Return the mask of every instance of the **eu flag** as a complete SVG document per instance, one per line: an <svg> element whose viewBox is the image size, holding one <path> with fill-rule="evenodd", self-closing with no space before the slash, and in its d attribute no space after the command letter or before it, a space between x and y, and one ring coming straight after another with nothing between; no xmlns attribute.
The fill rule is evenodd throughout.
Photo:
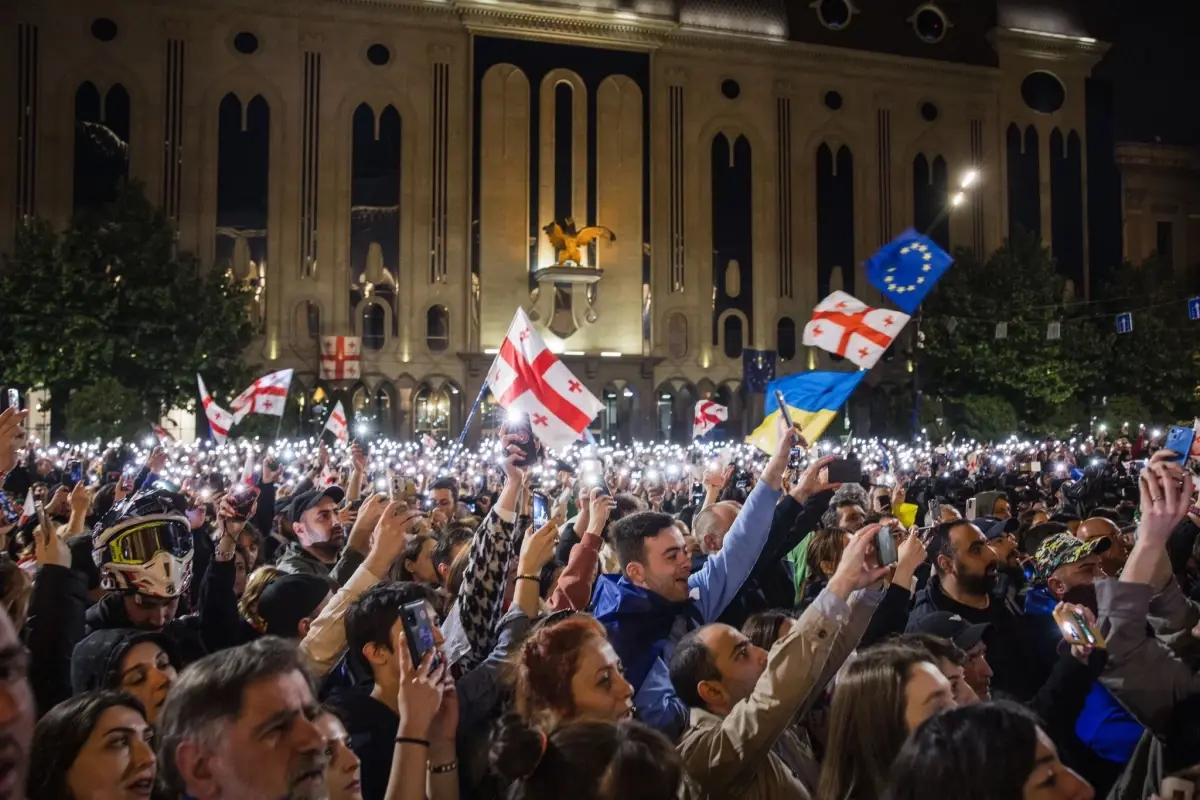
<svg viewBox="0 0 1200 800"><path fill-rule="evenodd" d="M747 391L756 393L765 391L767 385L775 376L776 352L771 350L757 350L745 349L743 353L743 381Z"/></svg>
<svg viewBox="0 0 1200 800"><path fill-rule="evenodd" d="M881 249L867 263L867 277L870 282L905 312L913 314L937 281L952 264L953 259L932 240L909 229Z"/></svg>

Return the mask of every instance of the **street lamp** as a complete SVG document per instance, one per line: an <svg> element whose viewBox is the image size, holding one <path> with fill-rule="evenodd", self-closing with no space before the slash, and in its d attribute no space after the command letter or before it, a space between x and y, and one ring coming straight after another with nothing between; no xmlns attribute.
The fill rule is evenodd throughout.
<svg viewBox="0 0 1200 800"><path fill-rule="evenodd" d="M966 193L961 191L954 194L950 199L950 204L952 208L956 208L962 205L966 200Z"/></svg>
<svg viewBox="0 0 1200 800"><path fill-rule="evenodd" d="M964 190L968 189L979 179L979 172L974 169L969 169L963 176L960 182L960 188Z"/></svg>

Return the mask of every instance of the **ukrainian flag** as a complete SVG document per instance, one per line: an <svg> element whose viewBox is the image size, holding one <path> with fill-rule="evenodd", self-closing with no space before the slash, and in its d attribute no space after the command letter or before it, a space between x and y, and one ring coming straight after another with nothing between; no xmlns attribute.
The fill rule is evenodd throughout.
<svg viewBox="0 0 1200 800"><path fill-rule="evenodd" d="M771 455L778 447L781 412L774 394L776 390L782 392L794 423L800 427L806 440L812 444L820 437L865 375L866 371L848 372L812 371L778 378L766 386L765 419L745 440Z"/></svg>

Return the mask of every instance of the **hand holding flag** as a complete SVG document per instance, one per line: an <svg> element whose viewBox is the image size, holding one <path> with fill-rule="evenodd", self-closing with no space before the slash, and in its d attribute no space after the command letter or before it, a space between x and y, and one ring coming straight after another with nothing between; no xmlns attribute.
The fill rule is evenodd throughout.
<svg viewBox="0 0 1200 800"><path fill-rule="evenodd" d="M213 438L220 446L226 442L229 430L235 422L234 415L217 405L205 387L202 377L198 373L197 378L201 401Z"/></svg>

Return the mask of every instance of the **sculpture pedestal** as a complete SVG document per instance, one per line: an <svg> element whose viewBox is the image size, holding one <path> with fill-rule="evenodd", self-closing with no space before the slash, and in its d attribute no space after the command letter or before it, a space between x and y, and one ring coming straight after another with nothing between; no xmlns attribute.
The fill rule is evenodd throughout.
<svg viewBox="0 0 1200 800"><path fill-rule="evenodd" d="M595 323L599 318L593 306L595 298L595 285L602 279L604 272L600 269L560 265L538 268L533 274L539 290L537 300L529 315L531 320L545 327L564 340L581 327ZM560 286L566 292L569 302L555 302Z"/></svg>

